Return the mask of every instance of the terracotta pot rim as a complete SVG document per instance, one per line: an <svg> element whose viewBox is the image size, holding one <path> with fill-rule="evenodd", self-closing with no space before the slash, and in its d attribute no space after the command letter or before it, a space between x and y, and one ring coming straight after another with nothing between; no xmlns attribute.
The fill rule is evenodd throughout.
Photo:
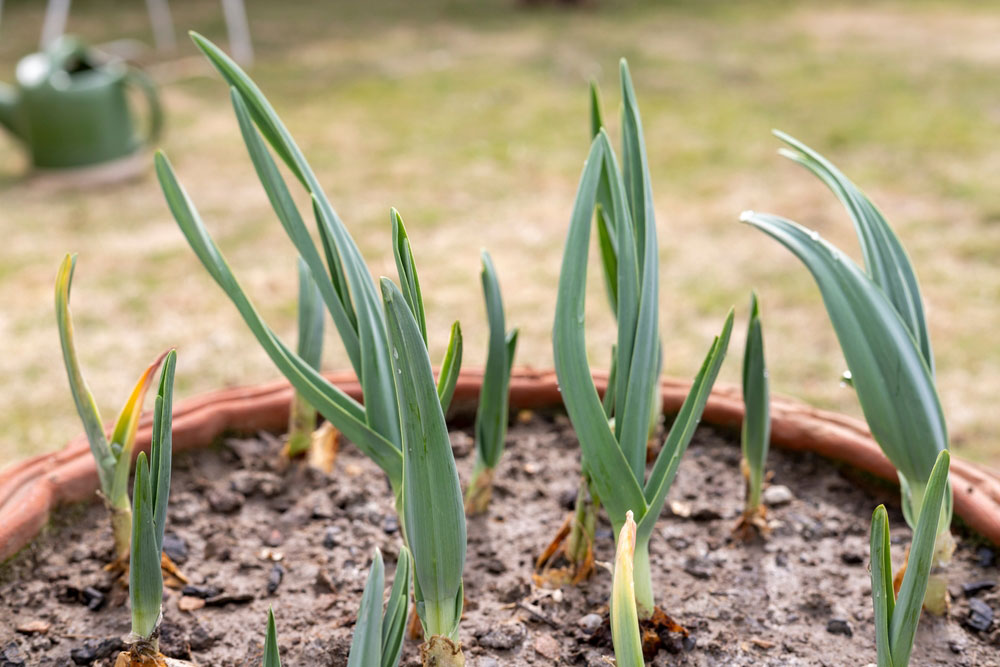
<svg viewBox="0 0 1000 667"><path fill-rule="evenodd" d="M78 436L57 452L30 457L0 469L0 562L7 559L29 543L47 522L51 511L60 505L94 498L98 485L96 469L84 436ZM173 446L179 451L208 446L226 432L282 431L287 422L292 389L284 379L254 386L229 388L192 397L175 404ZM896 471L873 440L864 421L812 407L794 399L778 396L772 398L772 444L786 449L812 452L840 461L896 483ZM953 457L951 475L956 513L976 532L1000 546L1000 472ZM562 405L555 371L516 367L511 377L511 409L538 409ZM706 406L703 421L716 426L738 429L743 419L743 404L739 387L717 383ZM453 410L473 411L482 379L482 369L463 369L456 387ZM665 414L677 413L690 388L690 381L666 377L661 384ZM353 372L327 373L327 378L358 400L362 393ZM152 418L146 413L141 420L135 452L148 450ZM603 392L607 373L594 372L595 385Z"/></svg>

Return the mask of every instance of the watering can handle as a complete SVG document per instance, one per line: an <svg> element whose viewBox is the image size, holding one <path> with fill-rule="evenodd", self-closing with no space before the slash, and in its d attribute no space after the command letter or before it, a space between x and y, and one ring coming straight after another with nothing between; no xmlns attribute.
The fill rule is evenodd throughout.
<svg viewBox="0 0 1000 667"><path fill-rule="evenodd" d="M126 83L137 87L144 95L149 106L149 130L144 141L147 145L155 143L159 137L163 127L163 113L155 86L151 79L142 71L133 67L129 67L126 74Z"/></svg>

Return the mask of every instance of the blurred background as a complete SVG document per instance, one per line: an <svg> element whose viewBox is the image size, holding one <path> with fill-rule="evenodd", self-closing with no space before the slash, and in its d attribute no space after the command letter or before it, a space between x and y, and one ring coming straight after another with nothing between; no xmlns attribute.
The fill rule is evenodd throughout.
<svg viewBox="0 0 1000 667"><path fill-rule="evenodd" d="M605 115L617 141L618 58L629 58L645 126L660 234L662 321L666 374L691 378L731 304L739 318L722 381L737 382L750 288L760 294L773 391L860 416L853 393L838 382L844 364L813 280L791 253L736 220L744 208L775 212L805 223L861 261L851 222L840 205L816 178L778 155L771 128L781 128L826 154L878 204L908 249L921 281L937 362L939 385L954 448L971 459L1000 465L1000 341L1000 89L1000 12L979 2L655 2L593 0L577 5L488 0L323 2L249 0L245 5L253 51L252 73L305 152L376 274L396 275L389 243L389 206L398 207L408 226L427 305L432 358L441 358L451 320L462 320L468 366L484 363L486 330L478 273L481 246L493 253L512 325L522 327L517 364L551 367L550 330L562 245L579 174L589 146L588 79L601 83ZM22 144L0 131L0 463L58 448L82 430L68 391L53 313L53 280L64 252L79 252L72 302L78 346L87 379L105 418L112 419L144 366L169 345L179 349L178 390L181 398L224 386L269 381L279 376L222 292L202 269L166 209L148 157L139 178L108 186L57 188L33 173ZM160 142L244 286L276 331L294 343L296 285L295 256L253 172L229 104L227 88L185 36L191 28L230 48L221 2L169 0L177 48L157 52L146 3L136 0L88 0L73 3L65 30L96 44L129 38L149 45L133 54L158 86L167 122ZM5 0L0 11L0 81L13 82L17 60L37 49L47 3L40 0ZM614 331L596 263L591 276L589 340L594 368L605 368ZM349 367L329 325L324 368Z"/></svg>

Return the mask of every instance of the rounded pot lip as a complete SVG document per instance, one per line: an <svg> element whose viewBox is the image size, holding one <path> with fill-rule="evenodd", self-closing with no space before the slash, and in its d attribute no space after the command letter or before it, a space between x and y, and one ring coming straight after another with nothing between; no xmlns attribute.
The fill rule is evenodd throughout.
<svg viewBox="0 0 1000 667"><path fill-rule="evenodd" d="M86 439L81 435L70 441L62 450L17 461L0 470L0 563L28 545L47 522L52 511L60 505L95 498L98 485L96 469ZM252 386L228 388L191 397L175 404L173 423L174 450L181 451L209 446L223 434L231 432L281 431L286 427L293 390L287 381L281 380ZM873 439L863 420L815 408L794 399L773 395L771 405L771 441L774 446L796 451L810 451L842 462L893 482L898 482L896 471ZM955 511L973 530L1000 546L1000 472L953 457L951 471ZM514 368L510 384L510 409L535 409L556 407L562 404L555 371ZM717 382L706 405L702 422L735 430L741 426L744 410L740 388ZM453 398L453 411L474 411L482 380L483 369L462 369ZM690 381L665 377L660 384L665 414L676 414L690 390ZM325 376L349 395L360 401L361 388L352 372L334 372ZM148 451L151 429L151 415L146 413L141 420L134 453ZM594 372L594 381L600 393L606 387L607 373Z"/></svg>

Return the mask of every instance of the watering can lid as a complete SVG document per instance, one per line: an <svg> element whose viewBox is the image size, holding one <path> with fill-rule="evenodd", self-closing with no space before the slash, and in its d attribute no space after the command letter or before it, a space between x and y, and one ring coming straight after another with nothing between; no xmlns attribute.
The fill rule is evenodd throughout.
<svg viewBox="0 0 1000 667"><path fill-rule="evenodd" d="M30 87L38 85L57 72L73 67L75 63L82 61L96 65L93 51L76 36L64 35L53 41L42 51L31 54L21 59L16 68L16 77L21 86Z"/></svg>

